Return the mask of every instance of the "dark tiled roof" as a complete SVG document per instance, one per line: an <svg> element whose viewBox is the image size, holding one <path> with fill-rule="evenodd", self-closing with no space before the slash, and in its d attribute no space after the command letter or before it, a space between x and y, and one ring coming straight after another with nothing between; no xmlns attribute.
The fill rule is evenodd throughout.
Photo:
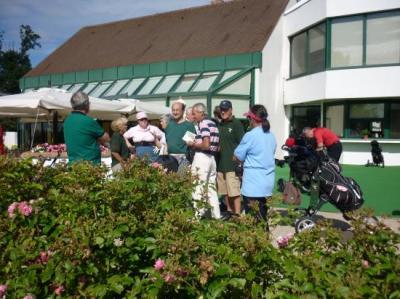
<svg viewBox="0 0 400 299"><path fill-rule="evenodd" d="M262 50L287 4L288 0L240 0L222 4L210 5L132 19L82 28L74 35L36 67L27 74L27 76L69 72L101 68L175 60L189 59L199 57L208 57L255 52Z"/></svg>

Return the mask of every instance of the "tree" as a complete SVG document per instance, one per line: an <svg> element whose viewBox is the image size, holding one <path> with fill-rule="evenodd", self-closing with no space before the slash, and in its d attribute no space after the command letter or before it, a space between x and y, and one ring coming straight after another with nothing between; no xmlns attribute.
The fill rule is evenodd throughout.
<svg viewBox="0 0 400 299"><path fill-rule="evenodd" d="M21 44L20 53L23 55L27 55L28 50L34 49L37 47L41 48L41 44L37 41L41 38L38 34L33 31L29 25L21 25L20 28L20 34Z"/></svg>
<svg viewBox="0 0 400 299"><path fill-rule="evenodd" d="M20 93L19 84L19 79L23 77L32 68L31 63L28 55L28 51L37 47L42 47L38 41L41 37L36 33L35 33L29 25L20 25L20 38L21 40L20 51L12 49L5 51L2 50L4 32L0 31L0 91L8 93Z"/></svg>

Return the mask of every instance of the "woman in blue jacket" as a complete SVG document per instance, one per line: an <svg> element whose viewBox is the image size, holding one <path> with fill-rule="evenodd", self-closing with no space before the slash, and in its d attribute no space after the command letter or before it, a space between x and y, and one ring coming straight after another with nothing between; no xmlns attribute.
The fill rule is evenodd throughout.
<svg viewBox="0 0 400 299"><path fill-rule="evenodd" d="M257 203L259 207L259 216L265 220L267 211L266 202L267 198L272 196L274 186L275 174L275 157L276 143L274 135L270 131L270 124L267 118L268 114L266 108L262 105L255 105L244 115L248 118L252 130L245 134L234 153L236 159L243 163L243 174L241 192L244 202L244 206L246 213L249 211L249 204L253 202Z"/></svg>

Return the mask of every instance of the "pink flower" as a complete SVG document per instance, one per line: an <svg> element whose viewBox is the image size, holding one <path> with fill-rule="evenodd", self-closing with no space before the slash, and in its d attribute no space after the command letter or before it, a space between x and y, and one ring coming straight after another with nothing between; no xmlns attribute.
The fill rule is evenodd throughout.
<svg viewBox="0 0 400 299"><path fill-rule="evenodd" d="M176 277L175 276L171 274L167 274L164 278L164 281L168 283L171 283L175 281L176 279Z"/></svg>
<svg viewBox="0 0 400 299"><path fill-rule="evenodd" d="M8 286L6 285L0 285L0 298L2 298L5 294Z"/></svg>
<svg viewBox="0 0 400 299"><path fill-rule="evenodd" d="M60 296L64 291L65 290L63 286L58 286L54 291L56 295Z"/></svg>
<svg viewBox="0 0 400 299"><path fill-rule="evenodd" d="M13 218L15 215L15 210L17 209L18 205L18 203L16 202L12 203L8 208L8 213L10 218Z"/></svg>
<svg viewBox="0 0 400 299"><path fill-rule="evenodd" d="M165 263L162 259L158 259L158 261L157 259L154 265L154 268L158 271L164 268L165 264Z"/></svg>
<svg viewBox="0 0 400 299"><path fill-rule="evenodd" d="M20 203L19 202L18 208L20 213L25 216L29 216L32 212L32 206L31 206L26 202L25 201Z"/></svg>
<svg viewBox="0 0 400 299"><path fill-rule="evenodd" d="M361 262L363 267L365 268L369 268L369 264L368 260L362 260L362 262Z"/></svg>
<svg viewBox="0 0 400 299"><path fill-rule="evenodd" d="M35 299L35 297L29 294L25 296L24 295L23 299Z"/></svg>
<svg viewBox="0 0 400 299"><path fill-rule="evenodd" d="M183 268L179 268L176 273L179 275L179 276L184 277L188 275L188 271L184 270Z"/></svg>
<svg viewBox="0 0 400 299"><path fill-rule="evenodd" d="M156 162L153 162L151 165L151 167L158 169L163 169L162 165Z"/></svg>
<svg viewBox="0 0 400 299"><path fill-rule="evenodd" d="M290 233L284 236L279 236L277 239L277 243L279 247L279 248L283 248L287 246L290 240L291 239L293 238L293 234Z"/></svg>
<svg viewBox="0 0 400 299"><path fill-rule="evenodd" d="M39 263L46 264L48 262L49 258L53 253L52 251L48 250L47 252L43 251L40 252L40 253L39 260L38 258Z"/></svg>

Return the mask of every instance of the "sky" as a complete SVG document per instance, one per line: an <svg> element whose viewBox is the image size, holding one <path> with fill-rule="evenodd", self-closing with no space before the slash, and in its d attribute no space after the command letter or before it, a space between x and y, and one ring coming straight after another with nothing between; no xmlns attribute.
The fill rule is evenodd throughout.
<svg viewBox="0 0 400 299"><path fill-rule="evenodd" d="M20 45L19 28L20 24L30 25L33 30L41 36L40 42L42 47L29 52L33 68L61 45L82 27L153 14L209 4L211 0L99 0L0 0L0 31L4 31L3 50L12 49L18 50Z"/></svg>

